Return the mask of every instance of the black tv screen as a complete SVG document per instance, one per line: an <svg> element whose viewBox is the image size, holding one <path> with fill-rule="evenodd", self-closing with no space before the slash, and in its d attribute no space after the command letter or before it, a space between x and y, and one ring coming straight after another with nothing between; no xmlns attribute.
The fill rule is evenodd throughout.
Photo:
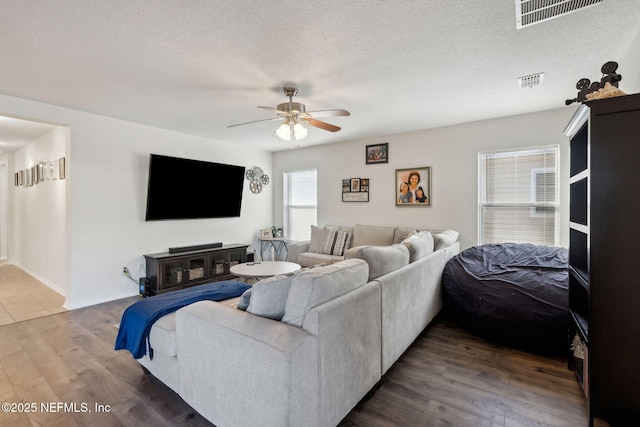
<svg viewBox="0 0 640 427"><path fill-rule="evenodd" d="M146 217L146 221L163 220L240 217L243 190L245 167L225 164L151 154L149 170Z"/></svg>

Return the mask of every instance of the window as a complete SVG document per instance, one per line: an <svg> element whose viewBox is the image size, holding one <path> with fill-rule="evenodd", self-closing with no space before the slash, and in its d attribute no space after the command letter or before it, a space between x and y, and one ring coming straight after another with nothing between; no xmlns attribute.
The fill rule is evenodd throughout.
<svg viewBox="0 0 640 427"><path fill-rule="evenodd" d="M283 191L284 211L284 223L286 238L293 240L310 240L310 226L317 224L317 171L314 169L289 172L284 172L284 177L283 181L284 185Z"/></svg>
<svg viewBox="0 0 640 427"><path fill-rule="evenodd" d="M509 242L556 246L558 241L558 220L559 214L558 191L558 168L559 148L557 145L509 151L479 153L479 244Z"/></svg>

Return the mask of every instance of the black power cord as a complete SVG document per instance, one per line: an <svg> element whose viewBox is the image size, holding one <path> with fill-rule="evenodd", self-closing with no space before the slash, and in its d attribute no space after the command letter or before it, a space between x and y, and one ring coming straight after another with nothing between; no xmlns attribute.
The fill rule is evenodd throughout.
<svg viewBox="0 0 640 427"><path fill-rule="evenodd" d="M137 285L139 284L139 281L132 277L128 268L129 267L125 267L127 266L123 267L123 273L126 276Z"/></svg>

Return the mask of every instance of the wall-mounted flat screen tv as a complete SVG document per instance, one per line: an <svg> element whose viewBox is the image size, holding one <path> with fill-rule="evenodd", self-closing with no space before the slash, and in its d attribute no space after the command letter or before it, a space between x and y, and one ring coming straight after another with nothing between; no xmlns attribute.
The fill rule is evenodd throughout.
<svg viewBox="0 0 640 427"><path fill-rule="evenodd" d="M165 220L215 218L239 217L241 212L245 167L225 164L151 154L149 169L146 216L146 221Z"/></svg>

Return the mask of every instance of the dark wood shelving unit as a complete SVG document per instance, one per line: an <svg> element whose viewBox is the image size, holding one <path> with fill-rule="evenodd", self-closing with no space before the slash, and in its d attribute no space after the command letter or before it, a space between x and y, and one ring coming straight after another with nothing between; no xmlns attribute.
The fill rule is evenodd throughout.
<svg viewBox="0 0 640 427"><path fill-rule="evenodd" d="M230 267L236 264L247 262L247 251L248 245L240 244L221 245L221 247L175 253L169 252L144 255L146 261L147 283L149 296L155 295L221 280L228 280L234 277L229 271Z"/></svg>
<svg viewBox="0 0 640 427"><path fill-rule="evenodd" d="M590 425L598 418L625 425L640 425L640 370L636 369L640 344L640 280L636 273L637 254L640 249L640 223L636 218L638 214L636 195L640 186L640 93L621 97L590 101L579 107L565 131L570 138L570 177L569 320L568 352L569 368L574 369L588 400ZM578 340L578 350L573 351Z"/></svg>

